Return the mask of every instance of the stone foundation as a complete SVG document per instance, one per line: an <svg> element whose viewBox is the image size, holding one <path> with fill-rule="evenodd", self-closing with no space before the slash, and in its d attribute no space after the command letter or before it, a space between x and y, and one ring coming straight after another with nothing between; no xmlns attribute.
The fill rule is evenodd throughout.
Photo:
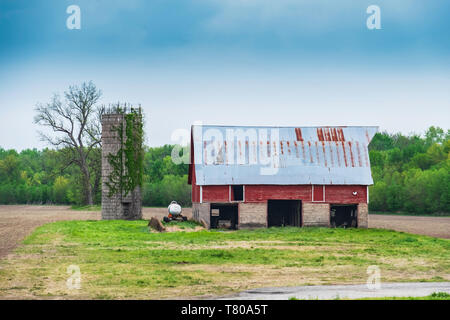
<svg viewBox="0 0 450 320"><path fill-rule="evenodd" d="M267 203L239 203L239 220L238 227L239 229L250 228L254 228L267 227Z"/></svg>
<svg viewBox="0 0 450 320"><path fill-rule="evenodd" d="M209 229L210 227L210 204L208 203L193 203L192 206L192 217L194 221L201 222L202 219L207 225Z"/></svg>
<svg viewBox="0 0 450 320"><path fill-rule="evenodd" d="M360 228L368 228L368 204L366 203L360 203L358 204L357 213L357 227Z"/></svg>
<svg viewBox="0 0 450 320"><path fill-rule="evenodd" d="M321 227L330 227L330 205L327 203L302 202L302 225L306 227L320 226Z"/></svg>

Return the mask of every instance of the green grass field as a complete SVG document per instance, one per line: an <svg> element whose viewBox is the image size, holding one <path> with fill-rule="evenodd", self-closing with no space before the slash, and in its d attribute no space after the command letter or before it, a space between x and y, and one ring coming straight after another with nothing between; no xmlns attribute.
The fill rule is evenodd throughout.
<svg viewBox="0 0 450 320"><path fill-rule="evenodd" d="M9 259L3 259L0 263L0 297L63 298L83 298L92 299L125 298L150 299L221 295L258 287L296 285L365 283L367 278L367 266L376 265L381 269L381 280L386 282L407 281L450 281L450 240L376 229L284 228L230 231L210 231L156 233L147 231L147 220L136 221L65 221L48 224L38 228L24 242ZM66 282L68 277L67 268L70 264L79 266L81 273L81 289L67 289ZM187 231L196 225L188 222L183 225Z"/></svg>
<svg viewBox="0 0 450 320"><path fill-rule="evenodd" d="M77 211L101 211L101 205L88 205L84 206L75 205L71 206L71 209Z"/></svg>

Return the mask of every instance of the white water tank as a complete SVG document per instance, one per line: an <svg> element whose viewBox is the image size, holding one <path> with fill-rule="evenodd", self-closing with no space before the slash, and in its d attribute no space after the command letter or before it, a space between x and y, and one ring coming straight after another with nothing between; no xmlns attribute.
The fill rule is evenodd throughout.
<svg viewBox="0 0 450 320"><path fill-rule="evenodd" d="M175 201L172 201L168 207L168 211L171 215L176 216L180 215L182 213L182 209L180 205Z"/></svg>

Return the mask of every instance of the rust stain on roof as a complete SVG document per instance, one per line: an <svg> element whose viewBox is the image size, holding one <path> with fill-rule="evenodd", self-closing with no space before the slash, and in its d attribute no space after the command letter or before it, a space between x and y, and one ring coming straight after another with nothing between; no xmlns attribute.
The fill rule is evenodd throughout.
<svg viewBox="0 0 450 320"><path fill-rule="evenodd" d="M310 162L313 163L314 163L311 149L311 143L312 142L308 141L309 150L310 158Z"/></svg>
<svg viewBox="0 0 450 320"><path fill-rule="evenodd" d="M327 163L326 151L325 146L325 142L322 141L322 146L324 158L324 164L326 168L328 166Z"/></svg>
<svg viewBox="0 0 450 320"><path fill-rule="evenodd" d="M302 135L302 133L301 128L295 128L296 137L297 141L304 141Z"/></svg>
<svg viewBox="0 0 450 320"><path fill-rule="evenodd" d="M359 143L360 142L356 141L356 146L358 154L358 162L360 167L362 167L361 151L360 150Z"/></svg>
<svg viewBox="0 0 450 320"><path fill-rule="evenodd" d="M320 165L319 150L318 146L318 142L316 140L315 144L316 154L317 159L317 163Z"/></svg>
<svg viewBox="0 0 450 320"><path fill-rule="evenodd" d="M337 155L338 167L341 167L341 162L340 158L339 145L337 141L335 142L336 146L336 151Z"/></svg>
<svg viewBox="0 0 450 320"><path fill-rule="evenodd" d="M355 163L352 149L352 142L350 141L348 142L350 154L351 159L352 167L355 167Z"/></svg>
<svg viewBox="0 0 450 320"><path fill-rule="evenodd" d="M335 166L334 163L333 151L331 142L330 141L329 148L330 152L330 156L331 166L333 167Z"/></svg>
<svg viewBox="0 0 450 320"><path fill-rule="evenodd" d="M345 137L344 136L343 130L342 128L338 128L338 141L345 141Z"/></svg>
<svg viewBox="0 0 450 320"><path fill-rule="evenodd" d="M368 150L366 145L364 145L363 149L363 153L364 153L366 168L367 167L371 166L369 164L368 153L367 155Z"/></svg>
<svg viewBox="0 0 450 320"><path fill-rule="evenodd" d="M341 141L342 148L343 152L344 162L345 160L345 167L348 167L347 156L346 152L345 147L344 141Z"/></svg>

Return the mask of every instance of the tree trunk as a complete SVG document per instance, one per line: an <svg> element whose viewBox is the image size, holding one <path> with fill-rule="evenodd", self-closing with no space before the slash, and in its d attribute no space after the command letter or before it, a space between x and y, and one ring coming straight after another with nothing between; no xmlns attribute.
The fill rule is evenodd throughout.
<svg viewBox="0 0 450 320"><path fill-rule="evenodd" d="M85 198L86 205L93 205L93 202L92 189L89 177L89 173L87 172L86 171L83 175L84 184Z"/></svg>
<svg viewBox="0 0 450 320"><path fill-rule="evenodd" d="M94 185L92 190L92 194L94 198L95 197L99 191L100 187L101 179L101 173L95 175Z"/></svg>
<svg viewBox="0 0 450 320"><path fill-rule="evenodd" d="M102 169L101 162L101 150L100 153L97 159L97 154L94 154L94 158L93 163L94 163L91 167L91 178L93 173L94 177L94 181L92 190L92 194L95 201L95 199L97 195L100 190L101 186L102 172L101 167Z"/></svg>
<svg viewBox="0 0 450 320"><path fill-rule="evenodd" d="M85 205L93 205L92 187L90 181L90 175L86 160L83 154L81 154L81 171L83 176L84 196Z"/></svg>

